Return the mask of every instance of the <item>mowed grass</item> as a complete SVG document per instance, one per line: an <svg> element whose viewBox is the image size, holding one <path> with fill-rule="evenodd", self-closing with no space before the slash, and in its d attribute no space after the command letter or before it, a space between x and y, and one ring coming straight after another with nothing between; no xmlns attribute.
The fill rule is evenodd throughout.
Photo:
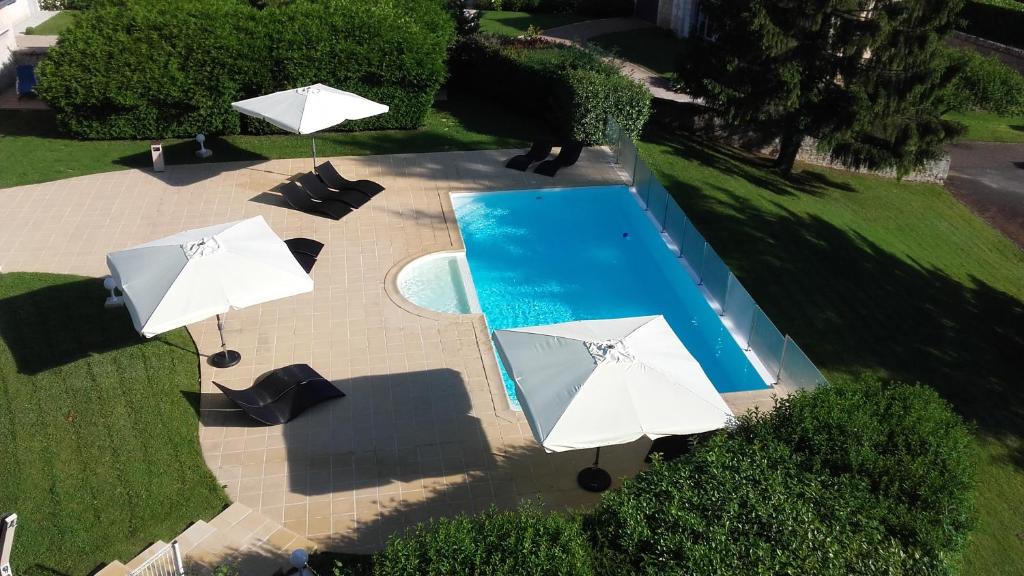
<svg viewBox="0 0 1024 576"><path fill-rule="evenodd" d="M1024 383L1020 374L1024 352L1024 254L938 186L908 183L804 166L791 180L783 179L767 168L767 162L662 127L647 130L639 147L657 175L779 328L792 336L829 378L840 379L867 372L932 386L952 402L956 409L974 425L985 456L980 468L978 507L979 523L967 550L964 575L1020 575L1024 560L1024 466Z"/></svg>
<svg viewBox="0 0 1024 576"><path fill-rule="evenodd" d="M612 55L645 67L664 77L670 77L675 73L676 61L684 41L675 37L671 31L659 28L641 28L597 36L591 39L591 43L598 46Z"/></svg>
<svg viewBox="0 0 1024 576"><path fill-rule="evenodd" d="M569 14L555 14L541 13L533 14L524 12L496 11L481 11L480 30L482 32L515 37L526 33L531 25L543 31L553 28L585 20L585 17Z"/></svg>
<svg viewBox="0 0 1024 576"><path fill-rule="evenodd" d="M99 565L117 559L127 561L156 539L168 541L194 520L214 517L229 501L202 459L198 441L199 374L195 346L183 328L146 341L134 332L126 310L104 310L103 301L107 295L100 280L52 274L0 273L0 489L0 511L17 511L19 519L12 562L18 574L88 574Z"/></svg>
<svg viewBox="0 0 1024 576"><path fill-rule="evenodd" d="M1024 143L1024 116L1002 116L986 112L973 111L965 113L954 113L947 115L948 119L955 120L967 125L967 131L962 139L991 142Z"/></svg>
<svg viewBox="0 0 1024 576"><path fill-rule="evenodd" d="M58 35L70 26L80 14L77 10L66 10L60 12L39 25L26 30L26 34L35 35Z"/></svg>
<svg viewBox="0 0 1024 576"><path fill-rule="evenodd" d="M423 127L415 130L362 132L325 132L315 135L319 157L376 154L392 154L524 147L542 129L533 118L480 102L459 100L440 103L429 112ZM68 137L58 130L54 113L33 111L17 112L0 110L0 188L48 181L88 174L128 168L143 168L152 166L148 140L83 141ZM199 161L193 155L198 146L192 139L170 139L163 142L167 164L311 157L310 137L282 134L261 136L244 135L220 137L209 136L206 145L215 152L211 160Z"/></svg>

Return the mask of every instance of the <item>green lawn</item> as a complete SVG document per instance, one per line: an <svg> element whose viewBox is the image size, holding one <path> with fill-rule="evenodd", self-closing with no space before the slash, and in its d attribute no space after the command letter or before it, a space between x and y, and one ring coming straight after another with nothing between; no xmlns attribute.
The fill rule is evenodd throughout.
<svg viewBox="0 0 1024 576"><path fill-rule="evenodd" d="M100 564L117 559L129 560L155 539L169 540L196 519L211 519L229 502L204 462L198 444L199 373L195 346L184 328L146 341L134 331L126 310L107 311L101 306L107 294L99 280L52 274L0 273L0 459L3 463L0 484L0 510L18 512L19 522L13 555L14 565L20 574L88 574Z"/></svg>
<svg viewBox="0 0 1024 576"><path fill-rule="evenodd" d="M653 71L660 76L669 77L674 74L676 58L682 46L683 41L673 35L670 31L658 28L645 28L608 34L595 37L589 41L615 56L643 66Z"/></svg>
<svg viewBox="0 0 1024 576"><path fill-rule="evenodd" d="M480 31L507 36L518 36L524 34L531 25L543 30L565 25L584 20L584 17L568 14L548 14L542 13L534 14L522 12L500 11L481 11Z"/></svg>
<svg viewBox="0 0 1024 576"><path fill-rule="evenodd" d="M947 118L964 123L967 127L967 132L963 138L969 140L997 142L1024 143L1024 116L1012 117L1001 116L986 112L974 111L966 113L955 113L947 115Z"/></svg>
<svg viewBox="0 0 1024 576"><path fill-rule="evenodd" d="M71 25L78 16L78 11L74 10L65 10L55 15L38 26L32 27L26 30L26 34L37 35L58 35Z"/></svg>
<svg viewBox="0 0 1024 576"><path fill-rule="evenodd" d="M476 101L449 101L438 105L430 112L423 127L413 131L342 132L317 134L317 152L321 156L384 154L523 147L540 129L534 119ZM0 112L0 181L0 188L46 181L93 173L151 165L148 141L84 141L68 138L57 131L53 112ZM208 138L207 146L214 151L213 161L307 157L311 155L309 138L295 135L242 136ZM199 147L193 140L167 140L164 144L168 164L197 162L193 152Z"/></svg>
<svg viewBox="0 0 1024 576"><path fill-rule="evenodd" d="M1024 559L1024 474L1024 393L1020 367L1024 352L1024 254L938 186L908 183L807 167L787 181L767 169L767 162L660 128L646 132L640 148L655 172L781 330L790 333L810 357L834 380L867 371L934 386L975 426L983 452L978 503L980 522L967 551L965 575L1019 575Z"/></svg>

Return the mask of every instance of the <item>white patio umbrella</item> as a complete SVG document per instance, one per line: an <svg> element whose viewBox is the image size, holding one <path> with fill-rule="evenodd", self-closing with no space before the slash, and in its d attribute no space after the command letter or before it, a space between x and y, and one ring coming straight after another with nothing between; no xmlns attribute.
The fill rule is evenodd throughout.
<svg viewBox="0 0 1024 576"><path fill-rule="evenodd" d="M107 255L107 264L116 283L121 290L136 330L146 338L217 315L222 351L210 356L210 364L223 368L237 364L242 356L236 351L227 349L224 339L221 315L232 309L238 309L273 300L312 291L313 281L297 262L285 244L270 228L261 215L249 219L187 231Z"/></svg>
<svg viewBox="0 0 1024 576"><path fill-rule="evenodd" d="M247 115L262 119L289 132L299 134L311 134L339 124L347 120L357 120L388 112L389 107L352 93L343 91L319 83L310 86L282 91L232 103L232 108ZM313 164L315 170L316 164L315 137L312 137Z"/></svg>
<svg viewBox="0 0 1024 576"><path fill-rule="evenodd" d="M598 448L594 464L580 472L577 480L586 490L601 491L610 486L610 475L598 467L601 446L627 443L644 436L653 439L664 436L699 433L724 427L733 414L699 365L661 315L618 319L584 321L495 331L493 337L499 357L515 384L518 398L536 440L549 452Z"/></svg>

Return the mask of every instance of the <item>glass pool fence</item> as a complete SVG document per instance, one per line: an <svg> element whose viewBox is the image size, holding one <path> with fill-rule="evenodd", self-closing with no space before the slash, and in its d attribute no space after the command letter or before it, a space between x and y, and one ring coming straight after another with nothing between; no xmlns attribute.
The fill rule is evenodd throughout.
<svg viewBox="0 0 1024 576"><path fill-rule="evenodd" d="M637 149L629 134L621 130L613 119L609 119L606 128L606 138L616 163L623 171L647 210L656 221L680 259L684 261L711 298L713 307L723 319L725 325L742 348L753 353L776 382L790 389L813 388L825 382L825 378L791 337L782 333L757 304L731 271L640 157Z"/></svg>

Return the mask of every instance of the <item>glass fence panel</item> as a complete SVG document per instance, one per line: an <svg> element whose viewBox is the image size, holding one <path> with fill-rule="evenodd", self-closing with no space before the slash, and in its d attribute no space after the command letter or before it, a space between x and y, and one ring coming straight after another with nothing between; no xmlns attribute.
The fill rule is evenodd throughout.
<svg viewBox="0 0 1024 576"><path fill-rule="evenodd" d="M701 278L704 285L719 307L719 312L723 311L729 279L731 274L728 268L709 244L705 251L702 269Z"/></svg>
<svg viewBox="0 0 1024 576"><path fill-rule="evenodd" d="M759 359L773 377L778 374L785 344L785 338L759 306L754 309L754 318L748 346Z"/></svg>
<svg viewBox="0 0 1024 576"><path fill-rule="evenodd" d="M807 389L816 387L827 382L821 373L793 340L787 336L785 352L781 362L781 370L779 376L779 382L790 388L799 389Z"/></svg>
<svg viewBox="0 0 1024 576"><path fill-rule="evenodd" d="M616 162L619 161L621 150L621 131L618 125L613 119L609 118L605 126L605 141L613 154Z"/></svg>
<svg viewBox="0 0 1024 576"><path fill-rule="evenodd" d="M667 205L671 200L666 189L655 181L649 188L650 192L646 202L648 209L659 225L659 231L665 230L664 222Z"/></svg>
<svg viewBox="0 0 1024 576"><path fill-rule="evenodd" d="M727 323L731 326L739 344L744 347L748 347L750 335L756 304L751 296L734 275L730 274L724 309L724 316Z"/></svg>
<svg viewBox="0 0 1024 576"><path fill-rule="evenodd" d="M633 178L633 185L637 193L646 205L650 203L653 192L652 191L655 186L660 187L650 171L642 161L637 163L637 169Z"/></svg>
<svg viewBox="0 0 1024 576"><path fill-rule="evenodd" d="M687 228L683 242L683 248L682 255L694 272L700 279L706 242L697 229L692 224Z"/></svg>
<svg viewBox="0 0 1024 576"><path fill-rule="evenodd" d="M623 134L620 140L620 152L618 156L620 167L627 173L627 181L630 185L635 183L635 174L637 167L638 156L636 147L629 138L627 134Z"/></svg>
<svg viewBox="0 0 1024 576"><path fill-rule="evenodd" d="M678 256L682 254L682 248L687 228L691 226L685 214L673 198L668 198L664 228L666 232L675 244Z"/></svg>

